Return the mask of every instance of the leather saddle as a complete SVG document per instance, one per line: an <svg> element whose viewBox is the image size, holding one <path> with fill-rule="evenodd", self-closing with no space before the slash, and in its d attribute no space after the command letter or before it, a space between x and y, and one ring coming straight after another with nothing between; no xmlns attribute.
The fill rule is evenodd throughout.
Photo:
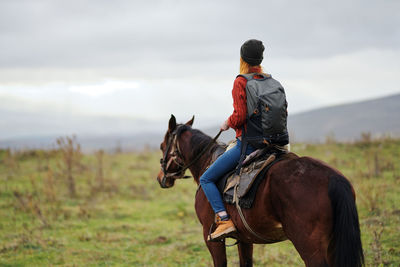
<svg viewBox="0 0 400 267"><path fill-rule="evenodd" d="M257 150L247 156L243 163L239 174L236 174L236 168L226 174L218 181L217 186L222 195L225 202L229 204L233 204L235 200L235 197L239 200L239 205L243 208L250 208L255 197L255 193L258 186L265 174L272 165L282 159L282 156L288 153L287 147L285 147L272 145L265 148ZM226 150L222 148L216 150L214 153L211 165L218 157L231 147L230 145ZM235 195L235 190L237 195Z"/></svg>

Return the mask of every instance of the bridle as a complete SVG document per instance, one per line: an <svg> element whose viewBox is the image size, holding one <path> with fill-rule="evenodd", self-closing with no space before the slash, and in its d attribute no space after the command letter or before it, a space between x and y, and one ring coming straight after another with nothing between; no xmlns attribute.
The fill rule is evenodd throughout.
<svg viewBox="0 0 400 267"><path fill-rule="evenodd" d="M184 173L187 168L184 165L182 153L180 151L179 144L177 140L178 136L177 132L178 128L168 137L166 148L162 158L160 160L161 167L164 174L164 178L172 178L177 179L184 178L188 178L191 176L184 176ZM178 171L172 172L168 172L169 167L171 166L172 162L173 162L180 168ZM168 156L168 153L170 156L169 160L167 160ZM170 149L171 151L169 154ZM171 149L172 146L172 150Z"/></svg>
<svg viewBox="0 0 400 267"><path fill-rule="evenodd" d="M160 160L161 168L164 175L161 183L161 187L166 188L165 183L167 178L178 179L186 179L192 176L185 176L185 171L193 165L202 156L210 149L212 145L218 138L222 132L221 129L219 132L201 153L198 154L189 164L185 165L183 156L180 149L178 140L178 130L185 125L181 125L174 131L169 135L167 142L166 148L162 158ZM173 172L169 172L169 168L173 162L177 165L179 169ZM168 155L171 157L168 160ZM172 151L169 153L170 149Z"/></svg>

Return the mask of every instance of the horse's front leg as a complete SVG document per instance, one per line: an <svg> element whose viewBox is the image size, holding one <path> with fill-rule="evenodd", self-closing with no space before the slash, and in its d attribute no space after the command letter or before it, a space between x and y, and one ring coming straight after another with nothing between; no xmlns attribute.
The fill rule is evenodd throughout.
<svg viewBox="0 0 400 267"><path fill-rule="evenodd" d="M215 215L204 193L201 188L196 192L195 207L196 213L200 222L203 227L203 237L209 251L213 259L214 266L217 267L223 266L227 266L226 250L225 243L221 242L211 242L207 241L208 236L210 232L210 228L213 223L215 219Z"/></svg>
<svg viewBox="0 0 400 267"><path fill-rule="evenodd" d="M207 240L209 233L210 226L207 227L203 226L203 234L204 240L213 259L214 266L217 267L227 266L226 250L225 243L221 242L213 242L207 241Z"/></svg>
<svg viewBox="0 0 400 267"><path fill-rule="evenodd" d="M240 260L240 266L243 267L249 267L253 266L253 244L249 243L239 242L238 245L238 249Z"/></svg>

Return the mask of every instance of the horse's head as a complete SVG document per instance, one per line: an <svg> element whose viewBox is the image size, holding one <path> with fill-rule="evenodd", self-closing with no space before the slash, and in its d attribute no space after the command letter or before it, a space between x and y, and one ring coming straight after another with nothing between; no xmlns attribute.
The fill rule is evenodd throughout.
<svg viewBox="0 0 400 267"><path fill-rule="evenodd" d="M176 179L185 178L184 175L186 169L181 152L179 148L179 134L178 130L181 125L177 125L174 115L171 115L168 125L168 129L160 146L161 151L163 156L160 161L161 168L157 176L157 180L162 188L169 188L173 186ZM194 119L193 115L192 119L187 122L186 125L192 126Z"/></svg>

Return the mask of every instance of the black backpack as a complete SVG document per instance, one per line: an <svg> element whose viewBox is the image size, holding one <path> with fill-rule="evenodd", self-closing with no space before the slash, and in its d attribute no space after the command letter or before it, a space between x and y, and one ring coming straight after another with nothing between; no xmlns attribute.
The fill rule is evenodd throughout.
<svg viewBox="0 0 400 267"><path fill-rule="evenodd" d="M243 136L249 144L256 148L263 148L271 144L274 144L282 146L288 144L289 140L287 128L287 103L284 89L280 83L271 77L271 75L260 73L250 73L252 74L237 75L246 78L247 82L246 86L247 108L246 131L243 131ZM255 78L255 76L261 76L262 78Z"/></svg>

